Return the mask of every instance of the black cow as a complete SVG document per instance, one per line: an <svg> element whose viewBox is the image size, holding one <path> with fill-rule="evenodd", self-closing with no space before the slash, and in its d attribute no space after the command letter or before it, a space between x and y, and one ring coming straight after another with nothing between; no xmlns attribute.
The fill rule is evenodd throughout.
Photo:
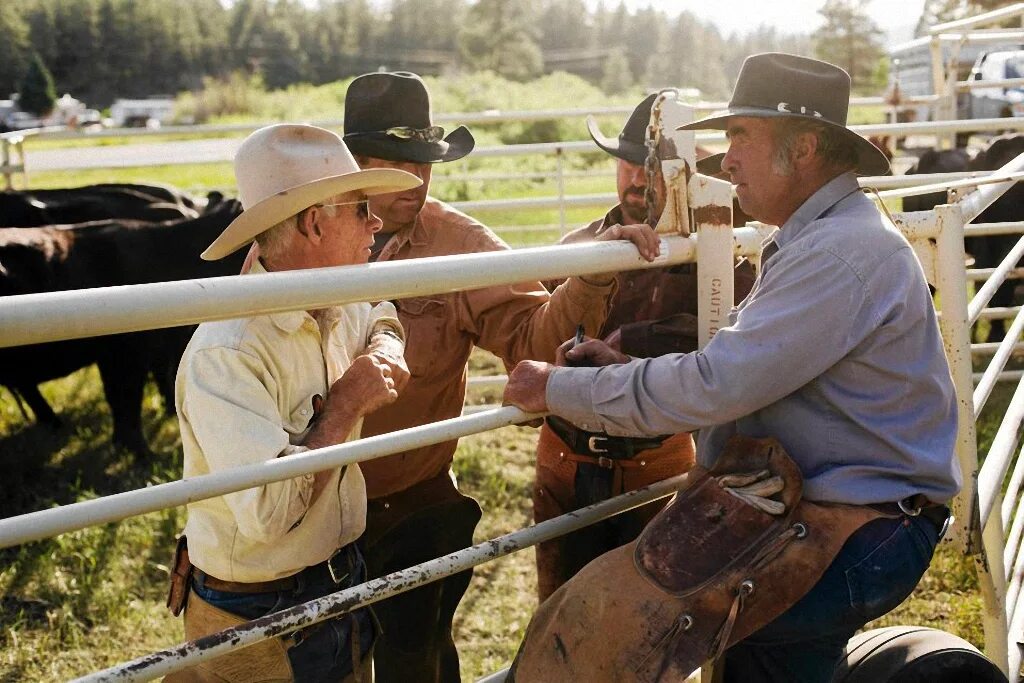
<svg viewBox="0 0 1024 683"><path fill-rule="evenodd" d="M128 218L154 222L197 217L201 208L193 198L170 186L121 184L99 184L76 188L43 190L9 191L0 192L0 227L29 227L78 223L115 218Z"/></svg>
<svg viewBox="0 0 1024 683"><path fill-rule="evenodd" d="M1014 134L994 138L987 147L972 158L964 149L935 151L927 150L907 175L914 174L974 171L991 171L999 168L1024 151L1024 135ZM991 268L997 266L1020 237L1013 235L994 235L986 237L974 237L965 239L965 250L973 256L976 268ZM972 222L981 223L1012 222L1024 220L1024 185L1018 182ZM903 207L905 211L927 210L947 201L945 191L904 198ZM1014 297L1014 281L1006 281L996 292L988 305L995 307L1013 306ZM998 341L1004 337L1007 326L1006 320L992 321L987 341Z"/></svg>
<svg viewBox="0 0 1024 683"><path fill-rule="evenodd" d="M211 263L198 256L242 210L237 201L216 201L216 195L207 211L197 218L157 223L123 220L101 221L69 226L0 229L0 296L219 276L239 273L245 251ZM25 399L42 423L57 424L57 417L38 391L38 383L66 375L89 364L97 363L113 418L115 443L140 453L148 453L141 429L140 408L146 377L151 371L168 407L173 410L173 380L178 363L194 327L174 328L0 349L0 381Z"/></svg>

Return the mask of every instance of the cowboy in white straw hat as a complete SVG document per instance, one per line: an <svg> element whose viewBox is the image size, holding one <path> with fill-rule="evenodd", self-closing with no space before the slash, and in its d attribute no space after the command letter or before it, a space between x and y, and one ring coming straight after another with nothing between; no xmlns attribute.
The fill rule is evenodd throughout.
<svg viewBox="0 0 1024 683"><path fill-rule="evenodd" d="M373 307L363 302L313 311L295 311L201 324L182 358L176 385L176 405L181 427L185 478L258 463L356 438L363 415L395 400L409 375L403 359L404 334L393 305L385 302ZM176 613L185 608L185 637L191 639L358 584L366 577L363 561L353 541L365 530L365 486L359 466L349 466L277 482L190 504L185 532L180 542L169 604ZM367 198L376 193L402 191L421 184L413 175L394 169L360 170L341 138L333 132L309 125L281 124L258 129L243 142L235 158L235 171L244 212L204 251L203 259L220 259L255 240L263 247L249 269L252 274L365 263L381 220L369 212ZM367 609L357 611L218 658L168 680L219 680L230 671L236 680L371 681L370 653L377 633Z"/></svg>
<svg viewBox="0 0 1024 683"><path fill-rule="evenodd" d="M962 480L954 453L957 428L956 397L924 271L905 237L860 189L856 175L883 172L888 162L879 150L846 127L851 78L840 67L799 56L769 52L745 60L727 110L685 127L725 129L730 147L720 165L734 183L741 207L756 220L780 227L764 245L754 288L701 352L634 360L594 339L563 353L568 363L603 367L560 367L521 362L510 375L504 400L530 412L550 411L585 429L635 436L698 430L697 463L673 502L648 525L637 542L601 555L561 588L538 609L507 681L680 681L705 660L723 656L724 680L828 682L847 642L859 627L893 609L911 592L926 569L949 516L946 504L958 491Z"/></svg>

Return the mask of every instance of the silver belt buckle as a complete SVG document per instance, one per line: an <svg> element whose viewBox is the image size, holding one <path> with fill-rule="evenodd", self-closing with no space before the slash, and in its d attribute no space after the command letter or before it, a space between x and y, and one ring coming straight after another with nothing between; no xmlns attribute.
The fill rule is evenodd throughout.
<svg viewBox="0 0 1024 683"><path fill-rule="evenodd" d="M339 548L327 561L327 565L331 579L336 585L340 584L350 576L350 571L346 570L342 573L335 572L334 560L343 552L343 548Z"/></svg>
<svg viewBox="0 0 1024 683"><path fill-rule="evenodd" d="M910 499L908 498L897 500L897 505L902 512L907 515L913 517L919 516L921 513L922 507L911 508L905 502Z"/></svg>
<svg viewBox="0 0 1024 683"><path fill-rule="evenodd" d="M589 436L587 443L588 449L593 453L607 453L609 449L605 448L599 448L596 444L597 440L605 437Z"/></svg>

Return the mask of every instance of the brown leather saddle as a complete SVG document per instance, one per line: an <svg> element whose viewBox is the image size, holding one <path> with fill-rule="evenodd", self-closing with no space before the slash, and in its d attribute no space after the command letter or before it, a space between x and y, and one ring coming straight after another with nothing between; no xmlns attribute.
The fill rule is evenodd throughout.
<svg viewBox="0 0 1024 683"><path fill-rule="evenodd" d="M779 616L815 585L853 531L883 513L859 506L817 504L801 500L802 479L798 468L775 439L732 438L713 469L694 468L672 502L650 522L638 540L600 556L545 601L536 612L507 680L523 683L569 680L604 682L637 681L647 683L682 680L706 662Z"/></svg>

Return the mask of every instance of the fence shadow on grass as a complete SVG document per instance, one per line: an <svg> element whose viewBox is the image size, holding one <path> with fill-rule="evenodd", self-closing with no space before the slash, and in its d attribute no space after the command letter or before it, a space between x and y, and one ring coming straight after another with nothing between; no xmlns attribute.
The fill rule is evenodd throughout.
<svg viewBox="0 0 1024 683"><path fill-rule="evenodd" d="M43 671L52 676L55 662L68 644L105 636L109 632L130 632L140 601L153 608L162 604L170 556L184 519L184 508L164 511L0 550L0 621L5 627L0 636L0 680L40 680ZM181 477L180 443L174 416L165 413L154 387L148 388L143 408L143 425L154 456L139 456L111 444L112 422L95 367L45 385L42 390L65 424L56 430L25 420L6 392L0 396L0 466L4 495L0 497L0 517L5 518L174 480ZM158 630L158 618L151 625L142 627Z"/></svg>

